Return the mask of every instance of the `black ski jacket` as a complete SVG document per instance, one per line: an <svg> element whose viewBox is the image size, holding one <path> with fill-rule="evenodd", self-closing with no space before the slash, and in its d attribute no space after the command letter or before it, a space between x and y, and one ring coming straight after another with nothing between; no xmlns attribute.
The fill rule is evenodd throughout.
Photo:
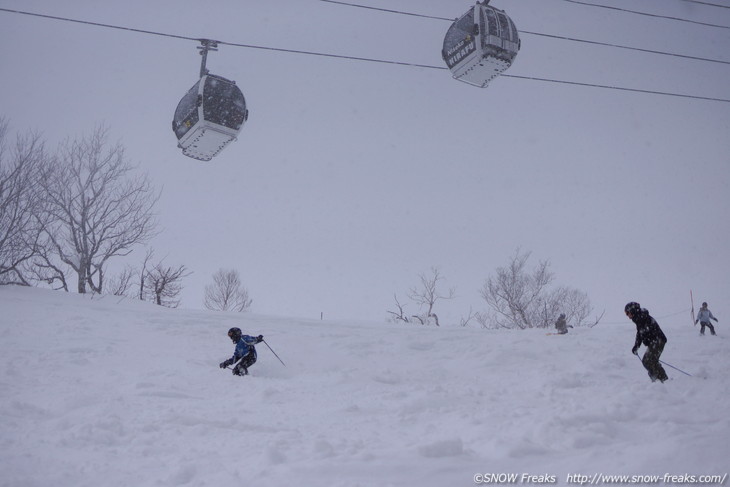
<svg viewBox="0 0 730 487"><path fill-rule="evenodd" d="M648 347L655 344L666 343L667 339L665 335L654 318L650 316L649 311L643 308L631 318L635 324L637 330L634 348L638 349L642 343Z"/></svg>

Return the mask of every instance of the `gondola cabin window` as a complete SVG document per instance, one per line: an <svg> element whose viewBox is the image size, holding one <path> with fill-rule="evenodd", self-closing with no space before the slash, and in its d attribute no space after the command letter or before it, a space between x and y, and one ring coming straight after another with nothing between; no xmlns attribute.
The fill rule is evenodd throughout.
<svg viewBox="0 0 730 487"><path fill-rule="evenodd" d="M197 82L186 94L179 103L174 115L173 124L174 131L178 139L182 137L197 123L199 118L198 111L198 91L199 87Z"/></svg>
<svg viewBox="0 0 730 487"><path fill-rule="evenodd" d="M205 98L203 104L204 117L207 121L227 127L236 130L240 128L244 121L245 113L245 103L243 95L233 82L224 81L213 76L207 76L204 93Z"/></svg>

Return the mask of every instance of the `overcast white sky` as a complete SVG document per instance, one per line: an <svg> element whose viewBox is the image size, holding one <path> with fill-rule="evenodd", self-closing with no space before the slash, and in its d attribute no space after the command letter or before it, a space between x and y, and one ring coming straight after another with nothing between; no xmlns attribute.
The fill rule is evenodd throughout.
<svg viewBox="0 0 730 487"><path fill-rule="evenodd" d="M251 115L239 139L208 164L187 158L177 148L170 121L179 100L197 79L200 59L194 42L0 12L1 69L0 112L16 131L40 130L52 149L62 139L88 133L100 122L109 125L112 141L122 141L129 157L164 191L157 208L163 232L151 245L171 265L185 264L194 274L186 279L182 307L201 308L203 289L219 266L239 269L258 313L305 317L385 319L396 292L402 300L421 274L436 265L459 297L436 308L444 322L457 323L459 316L486 308L477 293L486 278L519 247L550 263L559 283L587 292L597 313L606 310L605 322L622 321L625 301L637 300L661 317L689 308L689 290L693 288L696 301L706 300L720 320L730 316L730 257L726 246L730 231L730 104L502 77L483 90L453 80L447 71L224 46L207 60L211 72L236 80L246 96ZM439 51L449 22L336 5L315 0L252 1L72 1L0 0L0 7L221 41L443 66ZM494 0L493 5L506 10L522 33L522 49L507 74L730 99L730 65L577 43L528 34L542 33L730 61L730 30L575 4L564 0ZM681 0L612 0L609 5L730 27L730 10ZM356 3L449 18L463 14L472 3L441 0L365 0ZM127 262L137 264L145 254L141 248Z"/></svg>

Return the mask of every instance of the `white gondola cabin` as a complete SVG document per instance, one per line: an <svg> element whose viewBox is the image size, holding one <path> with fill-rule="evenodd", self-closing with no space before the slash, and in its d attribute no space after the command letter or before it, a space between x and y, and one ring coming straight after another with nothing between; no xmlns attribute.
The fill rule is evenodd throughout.
<svg viewBox="0 0 730 487"><path fill-rule="evenodd" d="M486 87L490 81L511 66L520 48L520 41L517 29L505 12L488 5L490 0L479 2L451 25L444 38L442 56L455 79L475 86Z"/></svg>
<svg viewBox="0 0 730 487"><path fill-rule="evenodd" d="M175 112L173 123L173 129L178 139L178 146L186 156L205 161L209 161L238 136L248 116L244 95L234 82L208 73L196 83L180 101Z"/></svg>
<svg viewBox="0 0 730 487"><path fill-rule="evenodd" d="M236 139L248 117L248 112L243 94L234 81L211 74L204 68L208 50L215 50L216 41L202 40L203 48L199 48L203 56L200 78L180 101L175 111L172 127L184 155L203 161L209 161L229 144Z"/></svg>

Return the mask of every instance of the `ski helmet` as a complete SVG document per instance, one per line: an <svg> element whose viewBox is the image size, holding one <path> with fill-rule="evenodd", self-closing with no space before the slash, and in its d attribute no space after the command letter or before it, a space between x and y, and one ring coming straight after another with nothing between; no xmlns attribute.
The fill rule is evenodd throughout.
<svg viewBox="0 0 730 487"><path fill-rule="evenodd" d="M235 327L229 329L228 334L228 335L234 343L238 342L241 338L242 334L242 332L239 328Z"/></svg>
<svg viewBox="0 0 730 487"><path fill-rule="evenodd" d="M640 311L641 307L639 303L635 302L630 302L626 304L625 309L625 313L630 316L632 314L634 314Z"/></svg>
<svg viewBox="0 0 730 487"><path fill-rule="evenodd" d="M702 305L703 309L704 308L708 306L707 302L703 302Z"/></svg>

